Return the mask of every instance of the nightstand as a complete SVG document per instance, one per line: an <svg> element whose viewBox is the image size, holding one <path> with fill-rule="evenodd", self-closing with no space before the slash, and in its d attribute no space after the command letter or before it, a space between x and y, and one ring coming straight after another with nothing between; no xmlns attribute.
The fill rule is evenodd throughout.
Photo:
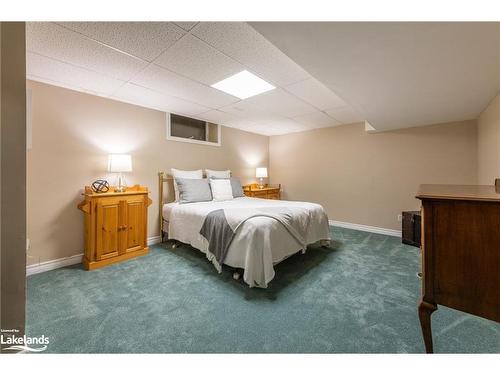
<svg viewBox="0 0 500 375"><path fill-rule="evenodd" d="M260 189L258 184L251 184L243 186L243 190L245 195L249 197L280 200L281 198L281 184L275 185L266 185Z"/></svg>
<svg viewBox="0 0 500 375"><path fill-rule="evenodd" d="M148 253L147 240L147 210L152 201L148 196L148 188L136 185L121 192L115 192L112 187L107 193L95 193L89 186L85 187L84 199L77 207L84 212L85 232L85 245L83 263L85 269L90 270L105 266Z"/></svg>

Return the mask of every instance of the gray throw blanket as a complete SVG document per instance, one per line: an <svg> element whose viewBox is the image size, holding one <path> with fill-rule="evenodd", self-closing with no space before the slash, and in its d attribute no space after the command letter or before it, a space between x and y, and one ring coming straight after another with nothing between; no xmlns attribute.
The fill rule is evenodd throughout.
<svg viewBox="0 0 500 375"><path fill-rule="evenodd" d="M224 262L230 245L234 237L235 233L228 223L223 209L219 209L211 212L207 215L200 230L200 234L206 238L209 243L208 251L215 256L218 264L220 265Z"/></svg>
<svg viewBox="0 0 500 375"><path fill-rule="evenodd" d="M282 224L284 230L290 233L301 245L304 249L307 245L305 239L311 220L310 213L307 209L286 207L268 207L264 208L249 209L247 208L242 209L236 208L218 209L208 213L199 232L209 243L208 250L215 258L220 269L226 258L229 248L238 229L243 223L251 218L260 216L273 218Z"/></svg>

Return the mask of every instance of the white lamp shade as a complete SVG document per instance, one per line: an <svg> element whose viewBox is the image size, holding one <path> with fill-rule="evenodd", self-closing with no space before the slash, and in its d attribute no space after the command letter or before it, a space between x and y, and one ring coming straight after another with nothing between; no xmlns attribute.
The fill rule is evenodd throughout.
<svg viewBox="0 0 500 375"><path fill-rule="evenodd" d="M259 178L267 178L268 176L267 168L263 167L259 167L261 168L256 168L256 177Z"/></svg>
<svg viewBox="0 0 500 375"><path fill-rule="evenodd" d="M109 154L108 165L108 171L111 172L131 172L132 170L132 164L131 155L127 154L111 154L110 156Z"/></svg>

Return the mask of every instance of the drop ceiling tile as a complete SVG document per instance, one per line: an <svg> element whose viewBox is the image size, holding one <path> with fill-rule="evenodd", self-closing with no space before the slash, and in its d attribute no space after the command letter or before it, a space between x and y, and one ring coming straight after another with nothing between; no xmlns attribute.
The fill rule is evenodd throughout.
<svg viewBox="0 0 500 375"><path fill-rule="evenodd" d="M224 112L234 115L238 117L247 119L249 121L258 121L267 118L270 114L266 112L261 109L251 105L243 100L238 102L218 109Z"/></svg>
<svg viewBox="0 0 500 375"><path fill-rule="evenodd" d="M236 116L233 115L222 111L216 110L212 110L205 112L198 115L199 118L213 123L225 125L228 124L233 124L231 123L237 124L237 123L242 120Z"/></svg>
<svg viewBox="0 0 500 375"><path fill-rule="evenodd" d="M258 132L256 132L252 130L252 125L253 127L254 123L246 121L239 121L235 122L231 122L223 125L226 126L238 129L245 131L257 133ZM262 134L263 133L258 133L260 134Z"/></svg>
<svg viewBox="0 0 500 375"><path fill-rule="evenodd" d="M167 95L129 83L128 83L121 88L110 98L134 104L167 112L177 113L183 115L193 116L207 111L208 108L200 105Z"/></svg>
<svg viewBox="0 0 500 375"><path fill-rule="evenodd" d="M206 84L211 85L237 73L243 71L245 67L230 58L196 37L188 34L173 46L158 57L154 63L187 77Z"/></svg>
<svg viewBox="0 0 500 375"><path fill-rule="evenodd" d="M77 33L60 26L53 23L41 22L28 22L26 25L26 32L27 50L33 52L97 72L108 75L117 79L128 80L132 76L145 67L147 63L91 40Z"/></svg>
<svg viewBox="0 0 500 375"><path fill-rule="evenodd" d="M90 94L96 96L105 96L91 90L88 90L81 87L75 87L74 85L70 85L62 82L52 80L42 77L27 74L25 79L29 80L44 83L50 85L59 87L64 88L75 91Z"/></svg>
<svg viewBox="0 0 500 375"><path fill-rule="evenodd" d="M237 115L219 110L212 110L198 115L198 117L204 120L231 127L246 130L250 126L255 125L255 119L251 120L251 119L245 117L241 117Z"/></svg>
<svg viewBox="0 0 500 375"><path fill-rule="evenodd" d="M64 22L59 24L65 27L135 56L148 61L153 60L187 33L178 26L170 22Z"/></svg>
<svg viewBox="0 0 500 375"><path fill-rule="evenodd" d="M241 118L237 119L234 119L227 123L228 126L230 126L238 128L245 129L249 126L251 126L257 122L253 120L246 118Z"/></svg>
<svg viewBox="0 0 500 375"><path fill-rule="evenodd" d="M76 90L82 90L89 92L96 93L103 96L107 96L124 84L124 81L118 80L105 75L56 60L40 55L31 52L27 52L26 59L26 74L35 80L42 80L48 83L53 83L57 85Z"/></svg>
<svg viewBox="0 0 500 375"><path fill-rule="evenodd" d="M287 86L284 89L321 110L346 106L346 103L334 93L314 78L310 78Z"/></svg>
<svg viewBox="0 0 500 375"><path fill-rule="evenodd" d="M324 113L320 111L316 111L314 112L298 116L292 119L302 124L311 128L315 128L328 127L340 125L340 122L336 120Z"/></svg>
<svg viewBox="0 0 500 375"><path fill-rule="evenodd" d="M175 22L176 25L180 27L186 31L190 31L198 22Z"/></svg>
<svg viewBox="0 0 500 375"><path fill-rule="evenodd" d="M270 136L282 134L282 131L277 129L271 128L269 126L254 124L250 124L240 128L242 130L267 136Z"/></svg>
<svg viewBox="0 0 500 375"><path fill-rule="evenodd" d="M221 124L232 127L251 132L267 135L283 134L289 131L291 132L309 130L310 128L299 123L291 119L285 117L272 114L249 115L248 113L241 117L237 117L231 113L229 118L227 113L223 114L218 114L219 118ZM200 114L199 117L203 118L204 114ZM223 111L215 111L219 113ZM215 115L212 112L211 115Z"/></svg>
<svg viewBox="0 0 500 375"><path fill-rule="evenodd" d="M277 48L245 22L201 22L192 29L191 33L198 37L222 52L244 65L253 73L275 85L281 86L293 83L311 77L308 73L284 54Z"/></svg>
<svg viewBox="0 0 500 375"><path fill-rule="evenodd" d="M363 117L351 108L347 106L343 107L335 108L324 111L327 113L327 114L340 122L344 124L348 124L352 123L361 122L365 120Z"/></svg>
<svg viewBox="0 0 500 375"><path fill-rule="evenodd" d="M285 133L288 132L293 132L309 130L312 128L299 123L295 120L283 117L276 117L270 116L268 119L257 122L256 125L260 125L265 126L277 131L281 131Z"/></svg>
<svg viewBox="0 0 500 375"><path fill-rule="evenodd" d="M250 106L266 112L273 113L288 117L294 117L299 115L313 112L315 108L301 100L279 88L245 99L241 103L242 106Z"/></svg>
<svg viewBox="0 0 500 375"><path fill-rule="evenodd" d="M207 86L193 81L156 65L151 64L130 82L169 95L177 97L211 108L218 108L238 101L239 99Z"/></svg>

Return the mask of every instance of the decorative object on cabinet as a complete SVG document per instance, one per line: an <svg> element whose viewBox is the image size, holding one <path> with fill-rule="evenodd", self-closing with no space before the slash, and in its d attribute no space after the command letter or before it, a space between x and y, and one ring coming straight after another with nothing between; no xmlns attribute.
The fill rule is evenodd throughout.
<svg viewBox="0 0 500 375"><path fill-rule="evenodd" d="M109 185L108 181L99 179L99 180L94 181L91 186L93 191L96 193L104 193L109 191Z"/></svg>
<svg viewBox="0 0 500 375"><path fill-rule="evenodd" d="M260 168L256 168L256 178L259 178L259 187L260 189L264 188L263 179L263 178L267 178L268 176L267 168L265 167L258 167Z"/></svg>
<svg viewBox="0 0 500 375"><path fill-rule="evenodd" d="M402 214L402 243L417 247L420 247L421 243L421 216L420 211L404 211Z"/></svg>
<svg viewBox="0 0 500 375"><path fill-rule="evenodd" d="M251 184L243 186L243 191L246 196L251 197L268 199L272 199L281 200L281 184L275 185L266 185L261 188L259 184Z"/></svg>
<svg viewBox="0 0 500 375"><path fill-rule="evenodd" d="M421 185L416 197L422 201L422 294L418 311L423 337L427 353L433 353L431 325L431 315L439 304L498 322L500 321L500 251L500 193L492 186L469 185Z"/></svg>
<svg viewBox="0 0 500 375"><path fill-rule="evenodd" d="M126 189L122 192L111 191L106 193L95 193L90 186L85 186L84 199L77 207L84 212L85 236L85 245L83 261L85 269L90 270L105 266L148 253L147 240L147 208L152 202L148 195L148 187L136 185Z"/></svg>
<svg viewBox="0 0 500 375"><path fill-rule="evenodd" d="M125 154L110 154L108 160L108 171L111 172L118 173L118 183L115 189L115 192L125 192L126 188L122 172L132 172L132 164L131 155Z"/></svg>

